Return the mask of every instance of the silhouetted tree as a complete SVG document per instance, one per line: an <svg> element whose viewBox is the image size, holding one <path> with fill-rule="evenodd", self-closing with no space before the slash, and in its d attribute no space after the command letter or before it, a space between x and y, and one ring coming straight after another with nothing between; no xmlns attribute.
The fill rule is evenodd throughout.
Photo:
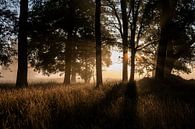
<svg viewBox="0 0 195 129"><path fill-rule="evenodd" d="M140 43L140 40L144 40L144 36L150 28L154 15L154 8L156 8L156 3L158 3L154 0L136 0L126 1L126 9L122 9L124 5L124 1L106 0L108 1L107 6L109 7L107 10L109 16L108 20L110 20L111 21L107 24L111 24L109 25L116 30L117 30L121 37L122 41L126 41L126 37L128 42L127 48L128 46L131 50L131 61L130 65L131 65L130 77L130 81L133 82L134 80L135 68L136 60L135 62L136 57L136 53L139 49L139 51L144 47L148 45L146 44ZM125 74L123 75L126 75L125 70L127 68L123 68ZM127 17L127 21L125 20ZM126 17L125 15L126 12ZM114 16L115 18L112 17ZM126 26L128 27L123 27ZM128 36L123 36L126 35ZM124 49L123 52L125 51Z"/></svg>
<svg viewBox="0 0 195 129"><path fill-rule="evenodd" d="M29 38L30 36L30 42L29 46L30 50L30 63L37 71L41 72L46 75L50 75L52 73L58 73L63 74L65 70L65 66L66 62L64 58L65 53L70 50L66 50L67 44L69 44L71 48L71 56L67 57L71 60L71 69L69 69L71 73L70 79L74 80L73 83L75 82L76 78L76 74L79 75L85 71L84 64L86 56L90 59L88 63L90 66L95 63L95 18L95 5L93 1L89 0L85 2L86 7L83 7L83 1L70 1L73 2L71 6L68 6L65 1L61 1L60 5L57 1L49 1L45 3L41 4L35 3L31 12L30 13L29 23L30 33ZM105 44L113 40L111 36L104 26L102 26L102 39ZM73 31L71 41L68 37L68 28L73 27ZM108 59L110 60L110 54L103 54L103 64L105 63L107 65L105 57L109 57ZM67 20L67 18L70 18L69 7L72 8L72 12L71 16L73 20ZM94 66L91 70L94 72ZM82 67L82 72L80 71ZM109 49L106 50L109 51Z"/></svg>
<svg viewBox="0 0 195 129"><path fill-rule="evenodd" d="M101 87L103 85L102 78L102 60L101 45L102 47L101 42L101 19L100 21L101 13L101 0L96 0L96 4L95 19L95 29L96 45L96 87Z"/></svg>
<svg viewBox="0 0 195 129"><path fill-rule="evenodd" d="M154 18L154 14L155 14L154 10L156 7L156 3L158 3L154 0L145 0L147 1L139 0L131 0L130 3L129 9L130 11L130 33L131 31L130 38L130 43L129 41L131 52L131 61L130 66L131 64L130 77L130 82L134 82L135 74L136 53L139 49L140 50L146 46L148 45L146 44L140 43L140 40L144 38L145 33L147 33L150 28L151 23L152 25L152 21Z"/></svg>
<svg viewBox="0 0 195 129"><path fill-rule="evenodd" d="M170 1L168 0L161 0L160 3L160 26L161 30L160 39L158 47L157 60L155 76L155 78L164 78L165 76L165 70L166 56L168 41L168 35L169 33L168 28L170 27L172 18L174 14L175 9L177 2L177 0Z"/></svg>
<svg viewBox="0 0 195 129"><path fill-rule="evenodd" d="M167 35L168 40L168 44L166 53L165 76L168 77L175 72L182 72L189 73L193 67L193 62L195 58L194 55L194 32L194 17L193 12L194 14L193 0L179 0L177 3L173 18L172 19L168 28L169 33ZM145 42L148 42L143 44L150 44L143 49L139 55L141 55L138 60L140 65L139 64L138 68L139 73L145 74L150 77L152 72L153 75L155 68L156 52L157 44L159 43L160 35L160 26L157 19L153 24L150 31L145 36ZM159 14L156 14L155 18L159 19ZM151 73L150 74L146 74L147 73ZM157 9L156 12L158 12Z"/></svg>
<svg viewBox="0 0 195 129"><path fill-rule="evenodd" d="M105 0L107 1L103 1L104 6L103 11L104 15L108 17L105 22L105 23L110 29L110 31L112 31L116 37L121 39L122 41L122 45L118 44L117 45L121 47L123 52L123 56L122 61L123 59L122 72L122 80L124 83L128 81L128 40L129 34L128 36L129 27L128 23L129 19L127 9L127 3L130 1L122 0L118 1L112 0ZM119 32L116 32L117 31ZM120 34L117 34L118 33Z"/></svg>
<svg viewBox="0 0 195 129"><path fill-rule="evenodd" d="M127 8L127 1L125 0L121 0L121 4L122 16L123 32L122 36L123 48L123 71L122 80L123 82L127 82L128 80L128 23Z"/></svg>
<svg viewBox="0 0 195 129"><path fill-rule="evenodd" d="M131 58L130 62L131 60L130 67L131 67L130 74L130 82L134 82L135 66L135 60L136 48L135 44L136 46L135 42L136 30L136 26L138 18L139 9L141 2L141 0L135 1L137 0L131 0L130 3L131 7L130 5L131 10L132 20L130 27L131 32L130 41L131 54Z"/></svg>
<svg viewBox="0 0 195 129"><path fill-rule="evenodd" d="M26 87L28 85L27 78L28 65L27 58L27 26L28 10L28 0L21 0L20 3L20 8L19 25L18 42L18 68L17 75L16 86L19 87Z"/></svg>
<svg viewBox="0 0 195 129"><path fill-rule="evenodd" d="M31 27L32 47L34 42L35 47L41 47L46 48L44 54L49 55L47 60L43 55L44 63L46 67L52 67L49 72L59 72L56 68L56 64L61 60L61 64L65 63L64 68L59 66L59 71L62 71L63 68L65 72L64 81L66 85L70 84L70 80L71 70L71 64L75 57L72 56L72 52L74 51L75 47L75 42L76 42L85 36L86 37L91 38L93 34L92 29L93 23L94 21L91 14L92 10L93 4L91 0L87 1L84 5L88 5L86 6L90 8L83 8L82 4L85 2L75 0L71 1L55 1L51 0L41 4L35 4L31 13L32 17L31 23ZM44 55L43 51L39 54ZM62 55L64 55L64 59L62 59ZM34 60L31 64L35 64ZM84 32L87 30L89 32ZM53 59L56 57L58 59ZM49 51L46 49L49 48Z"/></svg>
<svg viewBox="0 0 195 129"><path fill-rule="evenodd" d="M174 14L174 16L171 21L169 29L168 42L166 59L165 68L165 74L166 76L170 76L172 72L173 69L184 71L188 73L191 71L187 66L187 65L192 64L189 62L193 62L194 58L194 49L193 45L195 42L195 34L194 27L193 27L195 24L194 20L195 18L194 12L195 14L195 8L193 5L194 0L178 0Z"/></svg>

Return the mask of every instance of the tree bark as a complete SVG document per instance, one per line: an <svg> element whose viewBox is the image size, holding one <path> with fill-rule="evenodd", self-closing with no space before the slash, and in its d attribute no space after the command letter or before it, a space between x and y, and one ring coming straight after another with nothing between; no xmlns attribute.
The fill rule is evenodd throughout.
<svg viewBox="0 0 195 129"><path fill-rule="evenodd" d="M175 60L176 59L174 59L168 58L170 59L166 59L165 73L165 77L170 77L172 71L174 66Z"/></svg>
<svg viewBox="0 0 195 129"><path fill-rule="evenodd" d="M126 0L121 0L121 5L122 15L123 31L122 35L123 49L123 70L122 79L123 83L126 83L128 80L128 44L127 46L128 42L128 22L127 13L126 8L127 10L127 5Z"/></svg>
<svg viewBox="0 0 195 129"><path fill-rule="evenodd" d="M131 62L130 67L131 65L130 72L130 78L129 82L132 83L134 83L134 80L135 76L134 78L135 72L135 57L136 51L135 44L135 40L136 26L136 21L137 21L135 17L132 19L134 19L133 24L132 23L131 27L132 25L131 30L130 44L131 48Z"/></svg>
<svg viewBox="0 0 195 129"><path fill-rule="evenodd" d="M169 25L171 21L175 8L177 1L177 0L170 1L168 0L161 0L161 5L160 22L161 32L159 44L158 48L157 59L155 75L155 78L163 79L165 76L165 68L166 62L167 48L168 40L168 36L169 30L168 32Z"/></svg>
<svg viewBox="0 0 195 129"><path fill-rule="evenodd" d="M134 75L135 77L135 56L136 52L135 47L131 49L131 64L130 77L130 83L134 83L135 79Z"/></svg>
<svg viewBox="0 0 195 129"><path fill-rule="evenodd" d="M169 77L171 74L172 70L174 66L175 60L177 60L175 54L174 56L174 52L173 43L169 42L171 43L168 43L167 48L167 52L165 53L167 53L165 65L165 70L164 68L165 72L165 77Z"/></svg>
<svg viewBox="0 0 195 129"><path fill-rule="evenodd" d="M95 29L96 45L96 87L98 87L98 88L102 86L103 85L102 78L102 62L101 47L101 24L100 20L101 12L101 0L96 0L96 4L95 19Z"/></svg>
<svg viewBox="0 0 195 129"><path fill-rule="evenodd" d="M122 79L123 83L127 83L128 81L128 48L124 46L123 49L123 70Z"/></svg>
<svg viewBox="0 0 195 129"><path fill-rule="evenodd" d="M68 34L68 42L66 42L65 53L65 72L64 81L64 85L70 85L71 79L70 81L71 77L70 79L71 75L71 66L72 52L72 44L71 46L72 42L72 32L71 30Z"/></svg>
<svg viewBox="0 0 195 129"><path fill-rule="evenodd" d="M68 11L67 9L69 19L68 17L67 21L68 19L68 25L66 29L65 27L65 31L67 28L67 32L68 34L67 39L68 41L66 42L65 53L65 70L64 83L65 87L66 85L70 85L71 83L71 73L72 63L72 59L73 43L73 32L75 24L75 9L73 5L71 4L73 4L72 1L68 1L68 3L67 3L69 7Z"/></svg>
<svg viewBox="0 0 195 129"><path fill-rule="evenodd" d="M27 77L28 69L27 52L27 26L28 10L28 0L21 0L20 3L20 11L19 22L19 26L18 43L18 66L17 75L16 86L19 87L26 87L28 86Z"/></svg>
<svg viewBox="0 0 195 129"><path fill-rule="evenodd" d="M164 73L165 75L164 71L166 58L167 44L167 39L166 35L167 31L166 26L161 26L161 33L160 40L158 48L157 58L156 69L155 74L155 78L159 78L160 79L164 78Z"/></svg>
<svg viewBox="0 0 195 129"><path fill-rule="evenodd" d="M76 60L77 56L76 47L76 42L75 42L73 43L72 44L72 55L75 55L73 56L72 57L72 63L71 66L72 64L71 77L71 83L75 84L76 82Z"/></svg>
<svg viewBox="0 0 195 129"><path fill-rule="evenodd" d="M76 82L76 73L75 68L72 67L71 76L71 83L75 84Z"/></svg>
<svg viewBox="0 0 195 129"><path fill-rule="evenodd" d="M131 2L131 6L132 12L131 10L132 16L131 31L130 41L131 53L131 67L130 74L130 78L129 82L132 84L134 84L135 80L135 62L136 48L135 39L137 23L139 12L139 8L141 0L139 1L138 2L137 8L135 8L135 0L132 0Z"/></svg>

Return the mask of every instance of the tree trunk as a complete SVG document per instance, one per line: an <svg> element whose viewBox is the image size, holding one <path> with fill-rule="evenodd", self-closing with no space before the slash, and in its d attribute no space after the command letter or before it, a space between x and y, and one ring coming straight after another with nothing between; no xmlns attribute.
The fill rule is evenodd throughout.
<svg viewBox="0 0 195 129"><path fill-rule="evenodd" d="M122 76L123 74L122 79L123 83L129 82L128 81L128 48L127 47L123 47L123 72Z"/></svg>
<svg viewBox="0 0 195 129"><path fill-rule="evenodd" d="M72 67L71 78L71 83L75 84L76 82L76 73L75 68Z"/></svg>
<svg viewBox="0 0 195 129"><path fill-rule="evenodd" d="M174 49L173 51L174 47L173 49L173 44L170 43L168 46L167 55L166 60L165 67L164 71L165 69L165 77L170 77L171 75L171 73L174 67L175 62L179 59L179 55L178 57L177 54L174 54Z"/></svg>
<svg viewBox="0 0 195 129"><path fill-rule="evenodd" d="M135 45L136 41L135 43L136 28L138 17L138 12L140 11L138 11L140 4L141 1L139 1L137 6L138 6L136 10L135 5L135 0L132 0L131 2L131 6L132 12L131 10L132 16L131 31L130 41L131 53L131 65L130 63L131 67L130 74L130 78L129 83L134 84L135 80L135 63L136 47Z"/></svg>
<svg viewBox="0 0 195 129"><path fill-rule="evenodd" d="M68 29L67 27L65 30L67 29L68 37L67 35L67 39L68 41L66 42L65 53L65 72L64 81L64 85L70 85L71 81L71 73L72 61L73 41L73 32L75 24L74 25L75 15L75 10L74 6L73 6L71 1L67 1L69 2L67 3L69 7L68 11L67 9L68 17L70 17L66 20L68 20L68 26L69 24Z"/></svg>
<svg viewBox="0 0 195 129"><path fill-rule="evenodd" d="M135 79L134 81L135 67L135 56L136 52L135 43L135 39L136 25L136 20L134 20L134 22L131 28L131 35L130 39L131 53L131 62L130 66L131 64L130 77L130 81L129 79L130 83L134 83Z"/></svg>
<svg viewBox="0 0 195 129"><path fill-rule="evenodd" d="M158 48L157 59L156 70L155 74L155 78L162 78L160 79L164 78L164 73L165 75L164 71L166 58L167 44L167 39L166 35L167 31L166 26L163 27L162 25L161 29L161 33L160 40Z"/></svg>
<svg viewBox="0 0 195 129"><path fill-rule="evenodd" d="M169 30L168 32L169 25L171 21L175 8L177 1L177 0L170 1L168 0L161 0L161 7L160 22L161 32L159 44L158 48L157 59L155 75L155 78L158 78L163 79L165 76L165 67L167 51L168 38Z"/></svg>
<svg viewBox="0 0 195 129"><path fill-rule="evenodd" d="M172 59L168 59L166 60L165 73L165 77L170 77L172 70L174 66L174 62L176 62Z"/></svg>
<svg viewBox="0 0 195 129"><path fill-rule="evenodd" d="M28 0L21 0L20 3L20 11L19 22L19 26L18 43L18 66L17 75L16 86L19 87L24 87L28 86L27 77L28 68L27 53L27 26L28 10Z"/></svg>
<svg viewBox="0 0 195 129"><path fill-rule="evenodd" d="M72 56L72 64L71 77L71 83L75 84L76 82L76 60L77 56L76 47L76 43L74 43L76 42L72 43L72 51L73 49L72 54L73 55L75 56Z"/></svg>
<svg viewBox="0 0 195 129"><path fill-rule="evenodd" d="M100 20L101 8L101 0L96 0L96 4L95 19L95 29L96 45L96 87L98 87L98 88L102 86L103 85L102 78L102 62L101 47L101 24Z"/></svg>
<svg viewBox="0 0 195 129"><path fill-rule="evenodd" d="M123 70L122 79L123 83L126 83L128 80L128 44L127 46L128 42L128 22L127 13L126 8L127 10L126 0L121 0L121 6L122 14L123 30L122 36L123 48Z"/></svg>
<svg viewBox="0 0 195 129"><path fill-rule="evenodd" d="M135 48L131 50L131 65L130 78L130 83L134 83L135 79L134 75L135 77L135 55L136 53Z"/></svg>
<svg viewBox="0 0 195 129"><path fill-rule="evenodd" d="M175 60L176 55L175 57L174 52L173 43L169 43L167 46L167 52L165 53L167 53L165 65L165 70L164 68L165 72L165 77L169 77L171 74L172 70L174 66L174 65L176 58Z"/></svg>
<svg viewBox="0 0 195 129"><path fill-rule="evenodd" d="M71 30L68 34L68 42L66 42L65 53L65 72L64 81L64 85L70 85L71 79L70 81L71 71L71 66L72 52L72 44L71 46L72 40L72 32Z"/></svg>

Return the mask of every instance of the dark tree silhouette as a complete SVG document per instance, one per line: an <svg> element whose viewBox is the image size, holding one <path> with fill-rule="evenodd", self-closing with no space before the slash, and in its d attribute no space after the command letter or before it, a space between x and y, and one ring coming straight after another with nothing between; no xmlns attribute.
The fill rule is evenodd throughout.
<svg viewBox="0 0 195 129"><path fill-rule="evenodd" d="M122 72L122 80L125 84L128 80L128 45L128 33L129 27L128 29L129 15L128 17L129 12L127 12L127 3L130 1L124 0L117 1L111 0L105 0L107 1L103 1L105 6L104 7L104 12L107 16L112 18L112 20L109 20L109 19L103 22L106 22L107 26L111 27L110 31L113 31L114 35L119 38L121 38L122 42L122 43L121 47L123 52L123 56L122 61L123 59ZM117 33L116 34L116 30L118 31L119 35L119 37ZM119 7L121 8L118 8Z"/></svg>
<svg viewBox="0 0 195 129"><path fill-rule="evenodd" d="M74 49L73 36L74 25L76 18L75 19L76 13L76 11L74 3L74 0L73 2L69 1L68 2L67 6L69 7L67 13L68 18L67 21L68 19L67 27L68 37L68 41L65 46L65 70L64 83L65 85L69 85L71 82L71 69L72 57L73 59L72 55L73 47Z"/></svg>
<svg viewBox="0 0 195 129"><path fill-rule="evenodd" d="M131 6L130 5L132 16L132 22L130 26L131 33L130 40L131 56L131 58L130 62L131 60L130 67L131 67L130 74L130 83L134 82L135 66L135 60L136 48L135 44L136 46L135 42L136 30L136 25L138 18L138 13L141 1L142 0L135 1L137 0L132 0L130 4Z"/></svg>
<svg viewBox="0 0 195 129"><path fill-rule="evenodd" d="M82 75L86 73L85 70L86 63L92 66L88 71L89 73L91 70L94 72L96 53L95 48L95 4L92 0L85 1L85 2L75 0L67 2L63 1L48 1L43 4L34 3L32 11L30 11L29 20L30 31L29 34L30 39L29 46L30 52L29 61L32 66L38 71L48 76L52 73L58 73L62 75L66 73L67 82L75 83L76 79L76 75ZM107 29L102 25L102 29L101 33L103 45L103 52L110 51L109 44L115 40L113 38ZM108 66L111 64L110 57L111 55L108 53L104 53L102 57L102 64ZM71 75L65 71L66 62L72 65L68 70L68 72L71 72ZM65 57L70 58L65 61ZM66 53L71 52L72 57L71 55ZM85 57L88 58L86 62ZM83 2L85 6L83 8ZM105 45L108 48L104 48Z"/></svg>
<svg viewBox="0 0 195 129"><path fill-rule="evenodd" d="M19 87L26 87L28 85L27 78L28 67L27 56L27 26L28 10L28 0L21 0L20 3L20 11L19 22L19 26L18 43L18 68L17 75L16 86Z"/></svg>
<svg viewBox="0 0 195 129"><path fill-rule="evenodd" d="M121 5L122 15L123 31L122 35L123 49L123 69L122 80L125 84L128 80L128 23L127 8L127 1L125 0L121 0Z"/></svg>
<svg viewBox="0 0 195 129"><path fill-rule="evenodd" d="M160 3L160 25L161 31L159 45L158 47L157 60L155 75L155 78L164 78L165 76L165 69L166 57L168 41L168 37L169 31L168 31L171 24L171 22L174 12L177 1L177 0L170 1L168 0L161 0Z"/></svg>
<svg viewBox="0 0 195 129"><path fill-rule="evenodd" d="M187 64L193 64L194 58L195 57L194 53L194 49L193 45L195 42L195 30L193 26L195 25L194 18L195 20L195 17L194 12L195 12L193 4L194 1L192 0L182 0L177 2L177 4L174 14L175 12L175 16L172 19L171 26L170 24L169 30L167 54L165 68L165 73L166 77L170 76L172 73L173 69L184 72L188 73L192 71L191 70L190 67L187 67Z"/></svg>
<svg viewBox="0 0 195 129"><path fill-rule="evenodd" d="M141 0L121 1L107 0L107 3L105 2L107 8L104 9L107 11L107 16L111 17L110 21L108 18L108 25L110 25L116 31L117 30L120 35L119 37L122 39L123 45L123 57L125 57L125 45L124 40L126 43L126 39L128 42L127 47L131 49L131 67L130 76L131 76L129 81L134 82L134 75L136 71L135 67L136 63L136 52L142 50L142 48L143 48L149 44L144 44L140 42L140 40L144 41L144 36L150 28L154 15L154 8L156 8L156 3L158 3L154 0ZM127 68L125 63L129 61L124 58L123 59L123 69L123 73L124 81L127 76L127 72L126 71ZM115 31L116 37L117 36L118 36ZM113 20L111 19L115 19L116 20ZM126 10L125 8L126 5Z"/></svg>
<svg viewBox="0 0 195 129"><path fill-rule="evenodd" d="M103 85L102 78L102 62L101 47L102 46L101 41L101 19L100 21L101 13L101 0L96 0L96 4L95 19L95 30L96 46L96 87L101 87Z"/></svg>

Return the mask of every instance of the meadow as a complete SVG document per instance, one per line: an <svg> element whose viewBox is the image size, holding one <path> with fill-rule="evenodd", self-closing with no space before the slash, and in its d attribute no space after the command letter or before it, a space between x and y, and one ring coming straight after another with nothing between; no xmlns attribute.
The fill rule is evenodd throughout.
<svg viewBox="0 0 195 129"><path fill-rule="evenodd" d="M136 84L124 84L118 83L106 84L101 89L97 89L92 85L84 85L80 84L67 86L66 87L60 84L55 83L39 84L31 84L29 88L17 89L12 87L12 84L1 84L0 93L0 128L3 129L195 129L195 80L189 80L187 81L177 77L173 77L162 81L146 78L136 82Z"/></svg>

